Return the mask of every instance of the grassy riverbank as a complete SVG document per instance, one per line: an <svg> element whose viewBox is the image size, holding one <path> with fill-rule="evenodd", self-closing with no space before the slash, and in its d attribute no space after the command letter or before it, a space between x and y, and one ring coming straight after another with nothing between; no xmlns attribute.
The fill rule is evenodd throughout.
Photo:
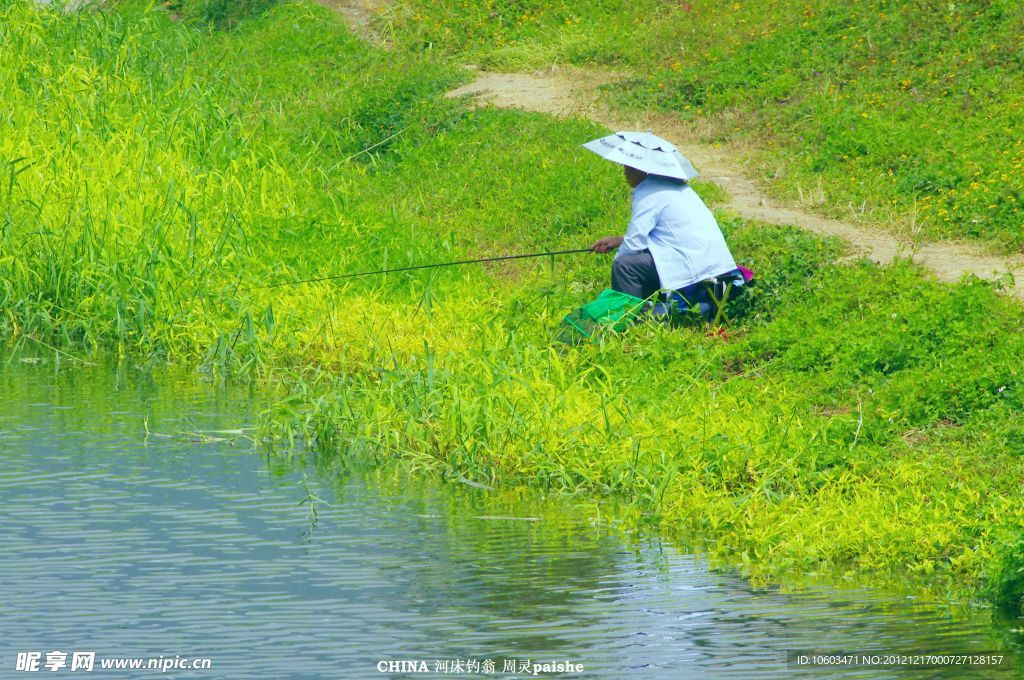
<svg viewBox="0 0 1024 680"><path fill-rule="evenodd" d="M621 500L624 517L705 541L708 549L765 574L824 568L878 574L925 573L1020 610L1023 446L1022 310L981 282L941 286L905 262L887 268L835 260L842 248L793 230L721 218L735 253L763 278L757 294L744 301L727 343L696 331L640 327L578 349L553 343L560 316L604 287L610 261L597 255L439 270L331 284L264 287L301 278L501 253L577 247L623 228L629 195L618 171L578 147L602 131L592 123L510 111L472 110L441 95L465 77L461 69L429 55L376 51L349 34L338 16L313 4L282 4L226 32L213 32L137 3L66 17L10 1L0 7L0 333L16 342L60 349L66 358L115 347L142 363L193 362L211 373L287 386L291 393L270 416L272 431L312 431L325 451L403 461L490 485L526 484Z"/></svg>
<svg viewBox="0 0 1024 680"><path fill-rule="evenodd" d="M1010 0L836 2L832 0L785 0L769 3L639 0L623 10L621 3L479 2L472 0L399 0L382 6L380 27L410 54L433 49L495 70L544 68L556 64L613 66L626 75L607 94L618 105L671 111L695 123L693 132L708 141L740 144L771 193L836 216L878 225L911 238L978 239L999 250L1019 252L1024 245L1024 75L1020 46L1024 38L1024 4Z"/></svg>

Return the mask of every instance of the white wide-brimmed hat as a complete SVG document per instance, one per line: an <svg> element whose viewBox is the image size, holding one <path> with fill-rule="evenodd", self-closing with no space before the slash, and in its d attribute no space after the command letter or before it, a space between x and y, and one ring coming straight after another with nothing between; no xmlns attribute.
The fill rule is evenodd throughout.
<svg viewBox="0 0 1024 680"><path fill-rule="evenodd" d="M630 166L647 173L687 180L695 179L699 174L690 161L683 156L672 143L650 132L619 132L588 142L582 146L607 160L623 165Z"/></svg>

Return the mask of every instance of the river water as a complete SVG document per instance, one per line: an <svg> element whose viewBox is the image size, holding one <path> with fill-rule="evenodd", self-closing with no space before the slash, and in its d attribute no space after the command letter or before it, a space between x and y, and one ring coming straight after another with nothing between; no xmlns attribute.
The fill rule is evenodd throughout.
<svg viewBox="0 0 1024 680"><path fill-rule="evenodd" d="M332 468L267 458L236 431L248 432L258 416L261 396L210 387L195 375L147 374L125 366L72 366L25 354L0 358L0 677L27 677L33 659L46 677L86 672L71 669L76 652L82 664L93 654L93 675L113 677L292 678L392 678L430 675L526 677L525 663L579 663L582 672L542 672L535 677L640 678L733 677L1015 677L1024 664L1010 632L993 625L984 610L972 613L886 591L817 585L790 592L751 585L653 537L630 545L563 500L522 492L499 492L391 473ZM874 667L808 670L787 666L787 653L800 652L952 653L991 652L1008 655L1015 669L899 671ZM183 663L209 658L209 669L103 670L100 662ZM388 662L405 662L404 671L389 671Z"/></svg>

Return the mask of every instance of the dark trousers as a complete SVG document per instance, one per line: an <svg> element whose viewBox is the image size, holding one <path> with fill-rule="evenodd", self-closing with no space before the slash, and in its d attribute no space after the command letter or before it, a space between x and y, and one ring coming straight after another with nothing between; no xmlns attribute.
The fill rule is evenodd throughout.
<svg viewBox="0 0 1024 680"><path fill-rule="evenodd" d="M718 317L720 302L737 297L744 289L745 278L738 268L710 280L697 282L676 291L667 292L666 302L656 302L653 308L655 314L686 314L695 313L706 321ZM633 254L616 256L612 270L612 289L646 300L661 290L660 280L652 256L648 250Z"/></svg>
<svg viewBox="0 0 1024 680"><path fill-rule="evenodd" d="M636 297L646 299L658 292L661 288L660 280L651 253L645 250L635 254L620 254L615 257L612 269L611 285L612 289Z"/></svg>

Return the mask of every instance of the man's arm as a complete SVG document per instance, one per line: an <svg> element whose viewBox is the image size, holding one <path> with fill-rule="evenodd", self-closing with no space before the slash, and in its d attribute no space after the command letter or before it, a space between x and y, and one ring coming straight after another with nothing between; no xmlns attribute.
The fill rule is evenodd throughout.
<svg viewBox="0 0 1024 680"><path fill-rule="evenodd" d="M656 226L659 214L663 208L663 204L656 195L648 192L641 196L634 194L631 219L626 229L626 236L636 237L640 236L645 238ZM598 241L591 246L591 250L598 253L605 253L620 247L624 241L624 236L609 236Z"/></svg>
<svg viewBox="0 0 1024 680"><path fill-rule="evenodd" d="M591 250L597 253L606 253L619 247L624 240L622 236L611 236L600 239L591 246Z"/></svg>

